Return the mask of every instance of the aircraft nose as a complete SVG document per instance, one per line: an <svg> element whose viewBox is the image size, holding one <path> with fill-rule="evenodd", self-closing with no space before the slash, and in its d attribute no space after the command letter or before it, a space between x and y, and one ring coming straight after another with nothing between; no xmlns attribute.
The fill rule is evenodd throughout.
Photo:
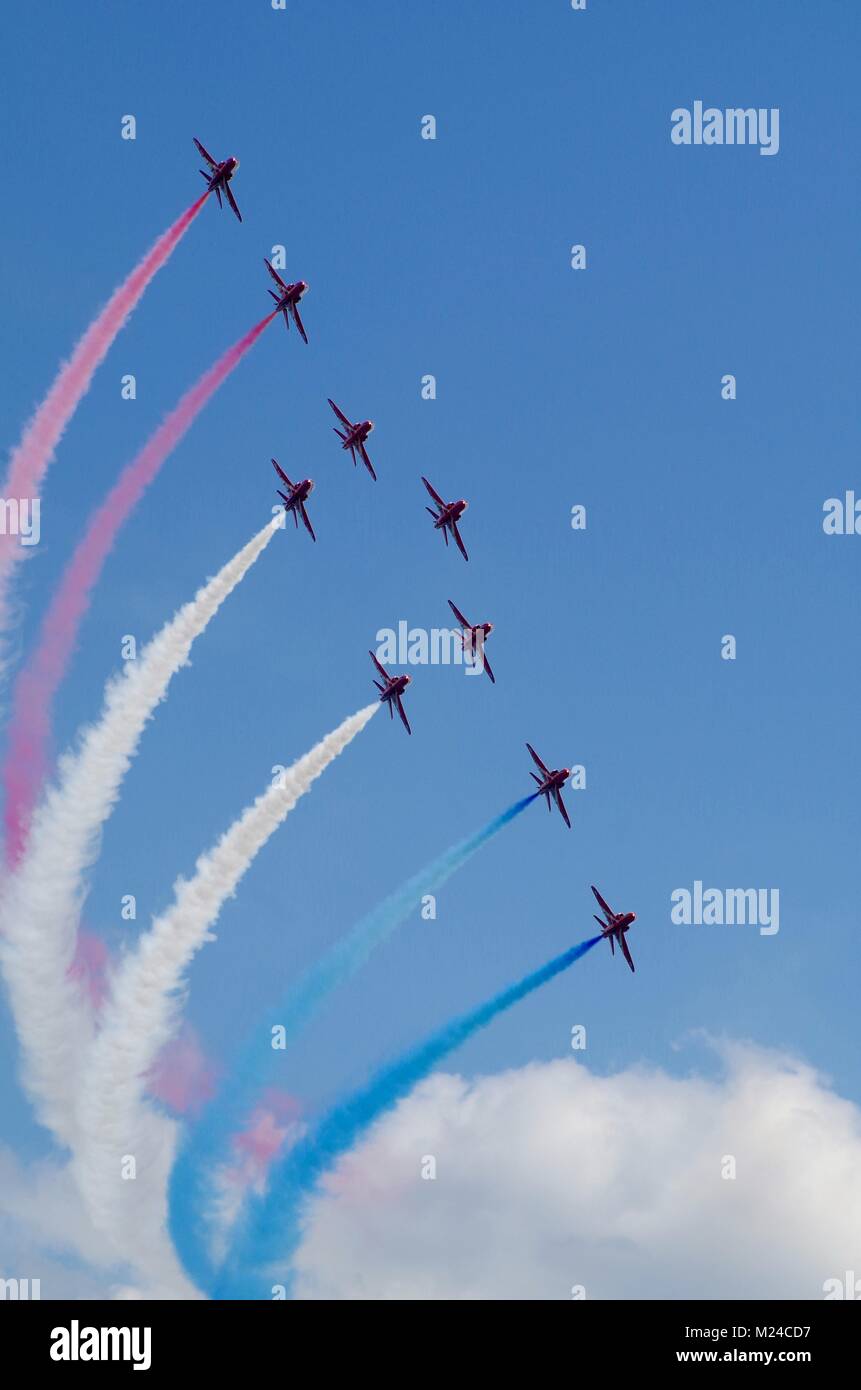
<svg viewBox="0 0 861 1390"><path fill-rule="evenodd" d="M411 676L407 674L408 675L405 675L403 679L404 679L405 686L411 683Z"/></svg>
<svg viewBox="0 0 861 1390"><path fill-rule="evenodd" d="M313 480L307 478L306 483L307 489L309 494L314 491L315 485Z"/></svg>

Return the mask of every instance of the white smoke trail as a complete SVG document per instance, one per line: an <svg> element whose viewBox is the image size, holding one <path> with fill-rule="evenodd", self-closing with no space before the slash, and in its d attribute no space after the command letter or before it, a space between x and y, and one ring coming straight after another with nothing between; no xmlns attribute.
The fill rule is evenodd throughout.
<svg viewBox="0 0 861 1390"><path fill-rule="evenodd" d="M164 1232L167 1212L167 1177L162 1154L152 1141L151 1111L144 1101L145 1077L159 1051L169 1039L176 1025L177 995L190 962L207 939L226 899L232 895L254 858L312 783L365 726L380 706L376 702L351 716L285 772L241 814L212 850L198 860L193 878L177 882L173 904L153 925L118 971L102 1015L102 1027L90 1053L78 1100L75 1165L78 1182L94 1225L112 1239L119 1253L132 1261L150 1231Z"/></svg>
<svg viewBox="0 0 861 1390"><path fill-rule="evenodd" d="M75 1147L75 1096L94 1031L93 1012L78 982L69 976L75 950L85 871L97 856L99 833L111 812L143 731L174 675L186 661L193 643L268 544L281 524L281 516L274 518L196 594L107 687L100 721L83 731L77 749L61 759L58 782L49 791L36 812L26 856L5 885L0 906L0 967L6 982L23 1057L24 1083L40 1118L62 1144Z"/></svg>

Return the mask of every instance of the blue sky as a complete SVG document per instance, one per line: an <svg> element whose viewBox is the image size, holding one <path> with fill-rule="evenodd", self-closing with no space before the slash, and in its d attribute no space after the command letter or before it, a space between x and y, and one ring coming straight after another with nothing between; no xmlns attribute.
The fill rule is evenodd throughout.
<svg viewBox="0 0 861 1390"><path fill-rule="evenodd" d="M156 0L142 10L122 4L6 6L4 183L16 215L2 219L2 435L10 448L64 355L140 254L200 189L192 137L242 160L234 185L244 224L208 205L120 338L62 444L44 491L41 546L27 573L23 650L92 507L183 390L268 307L262 257L285 243L289 275L312 285L303 309L310 347L275 323L193 429L127 526L98 591L57 716L58 747L95 713L125 633L145 639L264 522L274 496L269 456L318 484L310 506L319 544L291 530L278 538L206 635L148 732L94 869L85 920L119 952L170 898L172 884L270 778L372 694L367 650L381 627L445 625L450 597L476 621L491 618L495 687L453 669L415 670L408 703L414 738L379 716L263 852L194 968L187 1013L220 1066L294 975L405 876L529 790L526 738L552 763L585 763L588 789L568 795L574 831L535 805L441 894L437 922L407 924L296 1047L284 1082L312 1109L401 1046L589 933L593 881L615 906L636 910L634 978L602 949L467 1046L455 1060L469 1074L567 1055L571 1026L588 1026L587 1065L604 1073L642 1059L681 1072L708 1062L686 1039L699 1029L799 1050L857 1101L858 579L861 538L822 535L822 502L854 486L859 493L856 310L858 117L852 60L860 19L849 5L634 3L441 4L266 2L180 7ZM780 154L766 159L750 148L679 148L670 143L670 111L699 99L716 106L780 107ZM715 887L779 887L781 931L672 925L669 894L699 879ZM12 1024L0 1013L2 1136L26 1154L47 1147L15 1082ZM378 425L371 442L379 483L350 467L331 432L326 396ZM419 474L472 504L463 524L470 565L431 531ZM137 894L138 924L121 922L120 898ZM587 245L588 270L570 270L571 243ZM120 400L120 377L137 375L138 400ZM723 633L738 638L737 661L719 659ZM589 509L584 534L568 525L574 503ZM721 400L721 376L737 375L738 400ZM423 374L437 376L437 400L420 399ZM120 140L120 119L135 114L137 140ZM437 116L437 140L419 138L424 114Z"/></svg>

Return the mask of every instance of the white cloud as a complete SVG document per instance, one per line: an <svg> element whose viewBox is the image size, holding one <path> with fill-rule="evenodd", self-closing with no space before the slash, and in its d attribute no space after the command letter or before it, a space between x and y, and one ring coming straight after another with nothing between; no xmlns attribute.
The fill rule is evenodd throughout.
<svg viewBox="0 0 861 1390"><path fill-rule="evenodd" d="M822 1298L824 1282L861 1267L861 1109L835 1095L812 1069L785 1056L748 1046L723 1045L724 1076L676 1078L654 1068L638 1067L598 1078L572 1058L469 1081L439 1073L418 1089L339 1165L310 1209L307 1236L296 1262L299 1298L570 1298L573 1285L584 1284L588 1298ZM26 1165L0 1147L0 1277L41 1278L43 1298L175 1298L188 1294L168 1252L151 1264L142 1287L133 1287L110 1242L93 1229L68 1168L48 1160ZM720 1177L725 1155L735 1156L736 1179ZM436 1159L436 1180L421 1178L422 1159Z"/></svg>
<svg viewBox="0 0 861 1390"><path fill-rule="evenodd" d="M600 1078L573 1060L534 1065L469 1083L453 1075L435 1074L376 1128L367 1142L342 1162L310 1209L305 1241L297 1259L297 1296L332 1298L571 1298L572 1285L585 1285L587 1298L823 1298L823 1282L861 1265L861 1110L834 1094L812 1069L793 1059L746 1045L724 1045L722 1078L678 1078L645 1066ZM436 1157L437 1179L421 1178L421 1162L426 1154ZM725 1155L735 1157L737 1177L724 1180L720 1169Z"/></svg>
<svg viewBox="0 0 861 1390"><path fill-rule="evenodd" d="M41 1298L110 1298L116 1257L105 1240L94 1231L68 1168L49 1160L24 1165L7 1149L0 1149L0 1278L41 1281Z"/></svg>
<svg viewBox="0 0 861 1390"><path fill-rule="evenodd" d="M41 1299L171 1298L193 1296L193 1292L180 1273L165 1234L148 1238L142 1226L141 1267L147 1278L143 1290L131 1290L121 1282L128 1277L128 1269L118 1259L113 1243L93 1227L69 1166L50 1159L24 1165L9 1149L0 1148L0 1278L41 1281ZM158 1260L154 1257L156 1244L160 1246Z"/></svg>

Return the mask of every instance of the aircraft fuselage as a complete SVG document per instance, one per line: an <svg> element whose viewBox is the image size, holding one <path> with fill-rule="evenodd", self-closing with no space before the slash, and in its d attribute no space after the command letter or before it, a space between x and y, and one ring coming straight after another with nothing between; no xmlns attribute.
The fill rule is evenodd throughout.
<svg viewBox="0 0 861 1390"><path fill-rule="evenodd" d="M212 175L211 187L223 186L230 181L239 165L239 160L235 157L231 156L220 164Z"/></svg>
<svg viewBox="0 0 861 1390"><path fill-rule="evenodd" d="M556 796L563 788L570 774L570 769L565 768L553 771L539 787L539 793L550 793Z"/></svg>
<svg viewBox="0 0 861 1390"><path fill-rule="evenodd" d="M437 529L456 523L462 516L468 505L467 501L461 499L445 506L434 523Z"/></svg>
<svg viewBox="0 0 861 1390"><path fill-rule="evenodd" d="M306 479L297 484L293 490L289 502L284 505L289 509L293 508L305 502L314 488L315 485L312 479Z"/></svg>
<svg viewBox="0 0 861 1390"><path fill-rule="evenodd" d="M358 447L364 444L367 440L374 427L372 421L366 421L353 425L341 446L344 450Z"/></svg>
<svg viewBox="0 0 861 1390"><path fill-rule="evenodd" d="M403 695L412 678L407 675L402 675L393 679L381 696L382 701L389 701Z"/></svg>

